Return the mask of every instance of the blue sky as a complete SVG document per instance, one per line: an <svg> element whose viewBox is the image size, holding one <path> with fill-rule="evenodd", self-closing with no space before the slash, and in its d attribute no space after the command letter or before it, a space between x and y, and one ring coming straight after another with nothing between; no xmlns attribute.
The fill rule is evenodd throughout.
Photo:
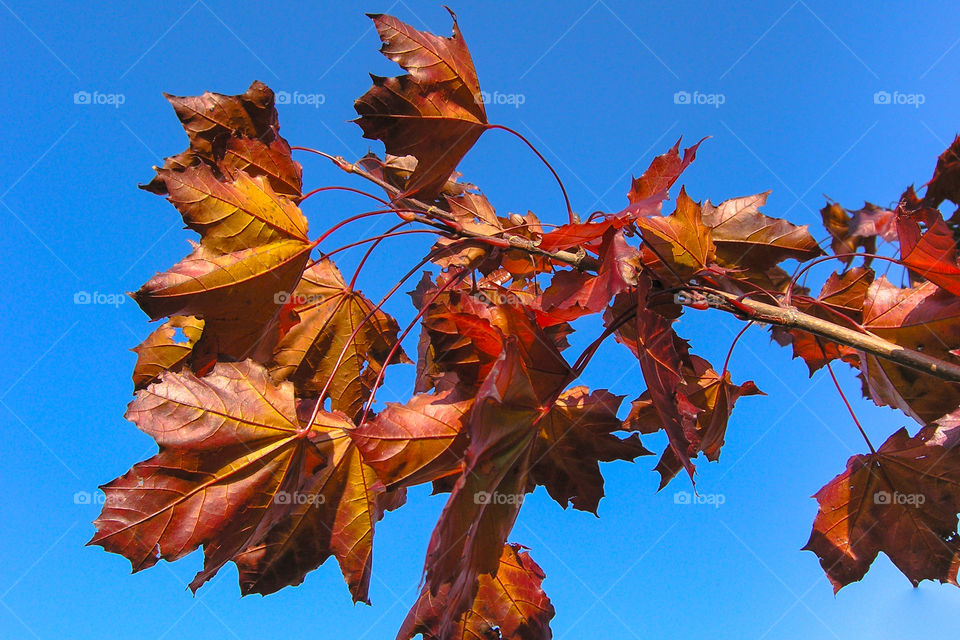
<svg viewBox="0 0 960 640"><path fill-rule="evenodd" d="M336 564L327 562L299 588L241 599L230 567L193 597L184 587L201 564L199 554L131 576L126 559L86 547L98 509L95 488L156 451L150 439L121 418L131 391L132 348L152 329L135 303L75 305L77 292L101 293L100 301L133 289L186 254L191 237L168 202L137 189L161 158L184 149L187 139L160 93L241 92L256 78L278 90L318 97L279 108L283 134L290 142L356 158L369 148L353 123L352 101L369 87L368 72L394 76L397 67L377 54L378 40L364 12L386 12L445 36L451 25L439 2L132 2L64 3L0 0L0 77L5 95L0 203L5 328L0 339L0 409L3 498L0 537L0 629L4 638L275 638L295 634L315 637L390 638L415 598L426 543L444 499L414 489L406 506L378 525L370 607L352 605ZM687 143L711 135L682 179L693 199L723 199L773 189L765 212L812 225L817 239L823 193L855 209L866 199L888 206L910 182L922 184L957 131L958 12L954 2L901 3L786 1L759 3L641 2L454 2L484 90L505 97L487 108L491 120L522 131L558 169L578 212L622 209L629 180L682 135ZM813 554L802 551L817 507L811 495L865 447L824 371L807 380L806 367L753 328L732 356L735 381L751 378L769 395L740 401L719 463L699 463L698 490L724 499L721 506L675 504L674 493L690 489L682 477L658 494L654 458L608 465L600 517L559 508L541 488L526 501L512 539L526 545L548 576L543 586L555 604L554 637L655 638L912 638L955 630L960 591L927 583L916 589L881 555L864 581L834 595ZM543 166L514 137L490 131L460 166L502 212L534 210L545 221L565 218L558 190ZM689 313L678 328L697 353L720 365L738 324L713 312ZM613 342L600 352L582 382L635 398L642 389L638 366ZM397 240L371 259L361 288L377 299L426 246L423 240ZM303 205L314 235L368 203L345 194L319 194ZM858 399L855 408L876 443L910 420ZM354 183L322 161L303 156L305 187ZM411 367L395 367L380 400L401 399L410 388ZM407 298L399 295L387 308L404 323L414 314ZM845 370L840 380L851 397L858 397L859 382ZM90 104L76 103L78 92L90 93ZM332 239L348 243L358 229Z"/></svg>

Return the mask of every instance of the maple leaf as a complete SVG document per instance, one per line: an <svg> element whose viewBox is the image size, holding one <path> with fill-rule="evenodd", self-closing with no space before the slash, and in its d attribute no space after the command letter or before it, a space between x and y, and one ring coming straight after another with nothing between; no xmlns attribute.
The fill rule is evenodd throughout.
<svg viewBox="0 0 960 640"><path fill-rule="evenodd" d="M414 395L406 404L389 403L374 419L362 424L350 433L359 448L366 463L373 467L382 482L390 488L397 486L409 486L432 481L459 471L467 444L466 424L473 406L473 398L465 396L461 388L454 385L445 385L435 393Z"/></svg>
<svg viewBox="0 0 960 640"><path fill-rule="evenodd" d="M267 336L279 337L279 331L271 331L270 327L280 316L280 306L276 304L277 296L284 296L294 287L315 245L293 240L285 240L223 254L198 244L191 254L165 272L156 274L136 292L130 294L153 321L165 316L190 315L205 320L203 334L193 351L220 354L229 359L238 360L253 356L272 346Z"/></svg>
<svg viewBox="0 0 960 640"><path fill-rule="evenodd" d="M903 210L897 211L896 226L900 242L902 261L913 273L934 283L953 294L960 296L960 271L954 235L943 219L938 209L924 209L908 212ZM926 226L926 230L921 232L920 221Z"/></svg>
<svg viewBox="0 0 960 640"><path fill-rule="evenodd" d="M164 181L169 196L168 200L180 211L187 226L201 234L201 244L214 250L226 253L285 240L297 240L308 243L307 222L299 208L288 199L275 193L265 177L252 177L238 169L232 182L220 182L209 167L201 164L178 171L162 169L157 172Z"/></svg>
<svg viewBox="0 0 960 640"><path fill-rule="evenodd" d="M402 191L417 166L417 159L413 156L394 156L387 153L382 160L373 152L369 152L356 163L373 176ZM440 196L461 196L478 190L477 186L470 183L456 181L463 175L455 170L442 187ZM387 195L391 195L392 191L386 190Z"/></svg>
<svg viewBox="0 0 960 640"><path fill-rule="evenodd" d="M707 138L703 138L693 146L685 149L682 159L679 153L680 138L668 152L655 158L648 169L638 178L633 179L627 197L631 206L627 208L636 215L640 214L646 206L653 204L659 209L659 203L669 197L669 189L695 158L698 147Z"/></svg>
<svg viewBox="0 0 960 640"><path fill-rule="evenodd" d="M864 238L879 237L885 241L891 242L897 239L896 219L897 215L894 211L866 202L863 208L853 212L849 225L849 234L851 238L863 237Z"/></svg>
<svg viewBox="0 0 960 640"><path fill-rule="evenodd" d="M478 574L496 572L500 550L512 527L525 495L532 487L529 475L532 449L538 431L536 422L548 411L570 378L570 368L551 343L544 339L528 316L513 307L502 306L495 309L503 316L497 323L513 330L504 331L503 349L478 391L468 425L469 439L465 468L454 486L430 540L424 572L426 583L434 596L443 585L449 585L449 603L442 626L448 628L473 599Z"/></svg>
<svg viewBox="0 0 960 640"><path fill-rule="evenodd" d="M612 433L626 428L616 414L623 398L598 389L591 394L585 386L577 386L565 391L538 425L539 432L532 456L534 462L530 475L536 483L545 486L549 494L565 509L569 502L576 509L596 513L599 502L603 495L603 479L598 463L618 460L633 461L635 457L651 454L642 445L637 434L621 439Z"/></svg>
<svg viewBox="0 0 960 640"><path fill-rule="evenodd" d="M863 326L872 333L895 344L923 352L932 357L951 361L950 350L960 343L960 300L929 282L907 289L895 287L881 276L871 284L865 298L863 310ZM900 409L923 424L938 418L960 405L960 385L948 383L913 369L882 361L870 354L861 353L861 369L865 396L872 398L879 406L888 405Z"/></svg>
<svg viewBox="0 0 960 640"><path fill-rule="evenodd" d="M616 330L617 340L626 345L637 357L653 406L668 437L670 449L693 480L694 467L690 460L690 443L687 433L693 426L698 410L682 391L684 360L689 357L687 344L678 337L672 327L673 319L667 318L650 309L648 303L651 286L649 277L643 272L635 289L618 295L604 314L604 319L608 329L620 325ZM662 474L661 489L669 480L668 474Z"/></svg>
<svg viewBox="0 0 960 640"><path fill-rule="evenodd" d="M405 619L398 635L398 640L409 640L420 634L427 640L463 640L487 638L515 638L519 640L549 640L552 636L548 623L556 612L541 586L545 576L542 570L532 559L523 546L507 543L503 548L495 575L484 574L479 577L477 593L469 607L455 622L455 629L447 634L442 633L441 621L448 606L449 587L445 585L436 595L432 595L429 588L425 588Z"/></svg>
<svg viewBox="0 0 960 640"><path fill-rule="evenodd" d="M841 257L837 258L844 264L850 264L855 257L851 255L841 255L856 253L861 246L866 254L862 266L869 267L873 259L871 255L877 251L877 231L886 240L891 240L890 233L891 221L884 215L865 215L863 210L854 213L854 217L838 203L829 202L820 212L824 226L831 236L831 251ZM865 208L875 206L867 203Z"/></svg>
<svg viewBox="0 0 960 640"><path fill-rule="evenodd" d="M226 176L233 177L242 172L254 177L261 176L265 178L276 193L287 197L298 203L302 195L302 167L292 159L291 150L287 142L277 135L269 144L257 138L249 138L232 136L227 139L223 157L218 160L217 166Z"/></svg>
<svg viewBox="0 0 960 640"><path fill-rule="evenodd" d="M135 389L139 390L146 387L157 379L162 372L169 370L174 371L178 370L192 354L193 346L200 337L204 325L203 321L191 316L174 316L153 332L140 344L131 350L137 354L137 361L132 375ZM176 335L179 329L184 341L178 341Z"/></svg>
<svg viewBox="0 0 960 640"><path fill-rule="evenodd" d="M433 247L434 255L431 261L447 270L455 267L463 269L475 269L488 275L499 269L508 273L515 279L529 278L541 272L549 272L552 268L548 260L540 256L535 256L521 249L497 246L482 241L464 242L464 238L456 239L441 238ZM444 196L451 215L464 230L502 240L508 235L530 240L535 243L540 240L542 231L539 219L531 211L524 215L512 214L507 217L497 215L484 194L466 192L456 196Z"/></svg>
<svg viewBox="0 0 960 640"><path fill-rule="evenodd" d="M715 248L712 239L712 230L703 224L700 205L689 198L682 187L674 213L669 216L650 216L637 219L637 225L645 243L651 247L659 257L668 260L674 271L678 272L681 277L688 279L708 267L715 257Z"/></svg>
<svg viewBox="0 0 960 640"><path fill-rule="evenodd" d="M271 521L271 527L251 539L249 546L232 559L237 565L242 593L271 593L289 584L299 584L307 573L322 564L332 555L336 558L355 602L369 603L368 593L372 566L372 544L375 526L385 511L400 507L406 499L404 490L384 492L382 484L375 472L364 460L352 437L355 427L342 413L334 412L341 420L322 421L313 427L313 442L326 457L327 465L305 480L297 493L286 497L291 508ZM307 424L316 400L300 401L297 408L301 423ZM203 574L197 580L204 580L212 576Z"/></svg>
<svg viewBox="0 0 960 640"><path fill-rule="evenodd" d="M806 225L798 226L781 219L769 217L759 211L759 207L765 205L769 192L730 199L715 206L708 199L702 206L702 221L711 231L712 240L715 244L718 262L724 266L746 268L763 271L786 259L809 260L824 254L810 234Z"/></svg>
<svg viewBox="0 0 960 640"><path fill-rule="evenodd" d="M751 380L739 385L733 384L728 371L721 377L704 358L681 353L687 356L682 369L683 379L678 388L696 412L695 423L685 425L684 435L688 445L685 457L692 461L702 451L710 462L718 460L721 448L724 443L728 421L737 400L743 396L763 394ZM646 433L655 433L664 427L649 390L632 403L631 411L622 428ZM661 474L661 489L684 468L684 458L678 457L675 447L668 446L664 451L655 469Z"/></svg>
<svg viewBox="0 0 960 640"><path fill-rule="evenodd" d="M600 220L564 224L542 237L538 246L547 251L552 251L585 245L604 236L612 229L621 229L646 216L660 215L663 201L669 198L669 189L695 158L697 149L706 137L685 150L682 159L679 154L680 140L666 153L656 157L646 171L638 178L633 179L627 196L630 204L623 210L614 214L595 214Z"/></svg>
<svg viewBox="0 0 960 640"><path fill-rule="evenodd" d="M200 96L182 97L165 94L175 111L189 137L190 147L185 151L165 159L162 170L179 171L204 162L219 174L230 176L240 169L252 176L262 175L268 179L276 192L298 200L301 194L301 166L292 159L289 145L279 134L278 118L274 103L274 93L263 83L254 81L245 93L233 96L207 92ZM144 189L164 196L167 192L163 178L158 174L147 184L140 186Z"/></svg>
<svg viewBox="0 0 960 640"><path fill-rule="evenodd" d="M561 225L551 232L544 234L538 246L545 251L553 251L586 245L602 237L611 229L619 228L627 224L627 220L620 220L613 216L606 216L601 222L572 223Z"/></svg>
<svg viewBox="0 0 960 640"><path fill-rule="evenodd" d="M94 523L98 530L90 542L130 559L134 572L150 567L161 558L173 562L200 546L204 547L204 568L191 586L195 589L230 560L275 528L296 504L290 497L312 495L316 474L338 459L327 443L329 433L351 427L343 414L320 411L317 424L308 429L298 420L291 383L274 384L261 366L248 362L218 364L209 375L199 378L189 371L162 374L160 381L139 392L125 416L159 443L158 455L133 467L129 472L102 487L106 496L102 513ZM276 576L271 589L298 583L313 566L287 566L288 573ZM343 504L340 508L354 510L352 504Z"/></svg>
<svg viewBox="0 0 960 640"><path fill-rule="evenodd" d="M911 439L905 427L894 433L874 454L853 456L847 461L846 471L835 478L816 493L819 509L810 539L804 548L816 554L835 591L863 577L881 550L915 586L922 580L936 580L956 585L960 554L960 536L957 532L957 513L960 509L960 450L941 446L931 441L935 429L927 426Z"/></svg>
<svg viewBox="0 0 960 640"><path fill-rule="evenodd" d="M440 192L462 158L485 130L488 123L473 63L458 27L455 15L450 11L453 21L453 35L447 39L417 30L391 16L370 14L383 43L381 52L409 72L404 76L385 78L371 75L373 86L354 103L360 117L355 121L361 128L365 138L382 140L388 153L397 156L413 155L418 165L405 185L404 196L420 194L431 199Z"/></svg>
<svg viewBox="0 0 960 640"><path fill-rule="evenodd" d="M960 204L960 135L958 135L949 147L939 156L933 176L927 184L927 191L923 201L924 206L938 208L943 201L948 199L955 204Z"/></svg>
<svg viewBox="0 0 960 640"><path fill-rule="evenodd" d="M389 353L397 343L398 326L395 320L375 306L359 292L349 288L332 260L325 259L316 262L306 270L289 296L301 321L291 328L275 347L270 367L271 373L276 379L293 381L300 395L317 395L326 389L334 408L355 417L372 390L374 381L380 373ZM396 362L410 362L401 349L396 355Z"/></svg>

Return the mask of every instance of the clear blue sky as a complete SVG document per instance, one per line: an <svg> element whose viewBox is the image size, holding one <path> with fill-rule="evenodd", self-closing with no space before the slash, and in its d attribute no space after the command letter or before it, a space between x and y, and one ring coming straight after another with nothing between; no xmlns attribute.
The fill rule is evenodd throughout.
<svg viewBox="0 0 960 640"><path fill-rule="evenodd" d="M302 587L241 599L231 567L193 597L184 587L202 562L199 554L131 576L127 560L85 546L99 506L74 503L77 492L90 492L156 451L152 441L121 417L131 392L132 348L152 329L135 303L75 305L76 292L117 294L137 287L188 252L177 211L162 199L136 189L162 157L183 150L187 140L160 91L191 95L207 89L237 94L258 78L278 90L323 95L323 104L280 106L282 132L291 142L357 158L369 148L352 119L352 101L369 87L367 71L393 76L397 67L377 54L378 40L364 12L386 12L445 36L451 25L439 2L32 2L0 0L0 81L4 88L3 161L0 165L0 244L3 248L4 329L0 341L0 455L3 492L0 537L0 635L6 638L391 638L414 599L427 540L444 500L415 489L403 510L388 515L377 529L371 607L353 606L333 560L309 576ZM453 2L485 91L523 97L523 104L491 104L489 118L525 133L557 167L579 212L622 209L629 180L682 134L688 142L712 135L682 179L693 199L719 200L773 189L766 212L818 227L823 193L853 208L866 199L889 205L911 181L921 185L960 126L957 82L960 51L956 3L773 2L464 2ZM512 539L526 545L548 576L544 586L556 607L555 638L913 638L956 631L960 591L927 583L917 590L881 555L866 579L834 596L812 553L802 552L817 507L811 495L865 448L824 371L808 381L805 367L754 328L732 357L735 381L752 378L769 396L741 400L719 463L699 463L698 491L725 498L721 507L674 504L674 492L690 488L682 477L658 494L654 458L608 465L600 517L559 508L540 488L525 504ZM547 221L562 221L562 201L548 173L517 140L491 131L460 166L502 212L533 210ZM599 354L584 383L634 397L642 390L637 364L613 343ZM698 353L721 365L737 322L694 311L679 326ZM377 299L426 245L397 241L373 259L363 289ZM304 204L314 234L368 205L357 197L321 194ZM858 400L855 407L876 443L909 421L902 415ZM305 187L352 183L325 163L305 157ZM410 389L410 367L397 367L381 400L399 399ZM923 96L923 105L874 103L880 90L895 96ZM409 301L400 295L388 309L403 322L413 317ZM722 104L675 104L681 90L702 101ZM75 94L84 91L106 104L76 104ZM845 371L841 381L855 398L860 384Z"/></svg>

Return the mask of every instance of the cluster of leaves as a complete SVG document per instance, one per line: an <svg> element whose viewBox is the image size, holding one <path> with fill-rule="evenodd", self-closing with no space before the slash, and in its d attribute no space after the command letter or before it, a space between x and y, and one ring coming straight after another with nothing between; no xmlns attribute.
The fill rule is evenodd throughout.
<svg viewBox="0 0 960 640"><path fill-rule="evenodd" d="M384 142L386 155L337 165L383 186L390 200L377 212L398 215L398 227L422 221L441 237L408 277L429 261L434 263L411 294L417 314L406 330L343 277L328 252L311 257L329 231L311 242L303 213L301 169L279 132L273 92L257 81L242 95L167 96L189 137L189 149L168 159L144 189L166 196L200 238L191 254L131 294L152 320L168 319L136 348L135 397L125 415L159 444L159 453L103 487L107 497L91 543L126 556L137 571L203 548L204 563L190 587L195 590L231 560L238 566L241 592L266 594L294 584L333 555L355 600L367 602L375 523L405 501L405 488L426 483L450 496L428 544L423 591L400 630L399 638L549 638L553 608L540 586L545 575L523 548L508 541L524 495L540 484L559 505L595 513L604 493L600 463L648 455L639 435L663 431L668 442L656 466L663 487L682 471L693 481L697 457L719 458L734 403L761 391L693 353L673 327L684 310L717 306L749 320L748 298L761 297L947 360L960 344L960 274L950 226L935 209L945 197L957 203L960 138L943 157L922 201L909 189L894 212L870 206L852 216L834 203L823 210L837 258L849 267L857 247L873 251L876 236L900 243L904 264L918 282L900 289L864 265L833 273L815 298L780 264L827 259L808 229L760 212L768 193L698 204L681 188L670 212L664 210L671 188L696 156L700 142L680 152L679 141L631 183L623 210L595 213L545 232L535 214L501 216L474 186L456 181L455 167L489 125L471 58L457 25L447 39L417 30L388 15L372 15L385 55L407 71L397 78L373 77L373 85L355 104L364 136ZM916 437L900 430L875 452L850 459L847 470L817 494L822 506L809 544L838 588L863 576L878 551L885 551L911 580L956 581L960 468L956 417L940 418L960 406L960 388L792 327L774 332L815 370L838 358L860 369L866 396L909 413L925 425ZM602 342L612 336L636 356L646 384L624 419L618 416L624 397L574 384ZM374 395L390 363L411 363L399 343L419 320L415 396L373 412ZM573 321L592 315L603 319L603 332L578 358L565 357ZM873 500L878 491L926 494L923 506Z"/></svg>

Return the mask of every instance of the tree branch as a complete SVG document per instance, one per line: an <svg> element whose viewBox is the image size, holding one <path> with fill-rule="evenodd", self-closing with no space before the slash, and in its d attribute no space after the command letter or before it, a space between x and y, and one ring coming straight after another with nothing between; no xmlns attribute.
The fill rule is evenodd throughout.
<svg viewBox="0 0 960 640"><path fill-rule="evenodd" d="M790 329L797 329L871 354L891 362L914 369L949 382L960 382L960 366L944 361L890 342L871 333L862 333L802 312L791 306L780 307L749 299L741 299L727 292L715 291L715 295L724 299L727 304L716 307L740 316L746 315L741 307L749 309L749 319Z"/></svg>
<svg viewBox="0 0 960 640"><path fill-rule="evenodd" d="M737 296L718 290L710 291L724 302L714 307L754 321L799 330L860 350L896 364L911 368L949 382L960 383L960 366L927 355L898 345L868 332L859 332L802 312L791 306L777 306ZM596 271L599 265L597 261L582 250L576 253L565 251L550 252L540 249L534 241L515 235L493 236L463 228L448 211L413 198L399 198L399 189L340 157L320 153L346 172L355 174L383 188L398 205L424 212L412 214L413 220L440 229L460 238L475 238L480 242L491 245L491 239L500 246L515 248L584 270Z"/></svg>

